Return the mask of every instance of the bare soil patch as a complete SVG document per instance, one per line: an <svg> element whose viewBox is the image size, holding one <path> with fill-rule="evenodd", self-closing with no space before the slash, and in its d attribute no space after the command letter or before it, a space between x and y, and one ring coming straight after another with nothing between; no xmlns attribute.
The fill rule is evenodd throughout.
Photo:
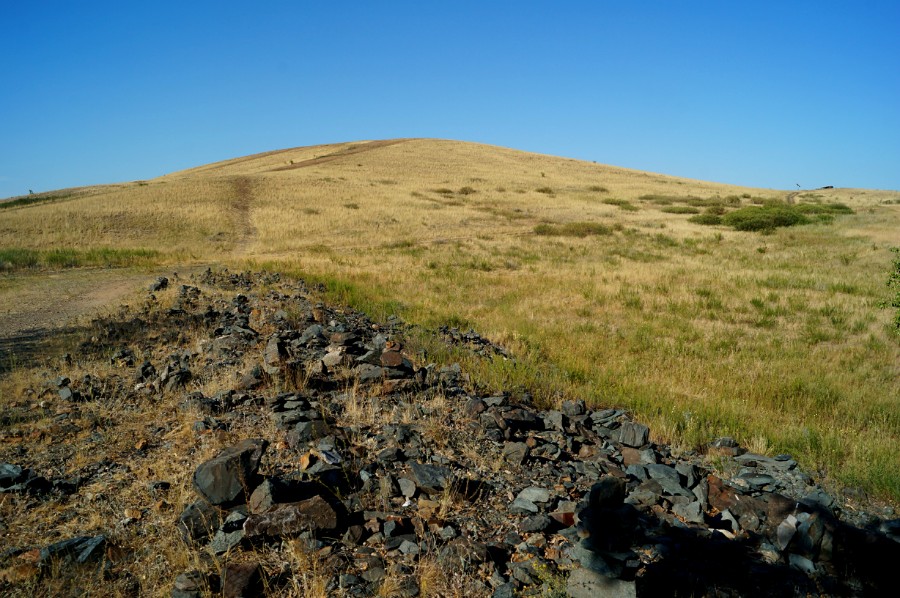
<svg viewBox="0 0 900 598"><path fill-rule="evenodd" d="M24 360L34 355L44 342L69 329L79 318L93 314L112 304L117 304L127 300L128 296L145 289L148 280L152 280L153 273L124 270L72 270L50 273L20 274L0 280L0 372L5 371L14 360Z"/></svg>

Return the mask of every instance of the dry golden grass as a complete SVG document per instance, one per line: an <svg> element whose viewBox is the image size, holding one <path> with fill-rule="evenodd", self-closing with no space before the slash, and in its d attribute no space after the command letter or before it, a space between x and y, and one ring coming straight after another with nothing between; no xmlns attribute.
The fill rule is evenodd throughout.
<svg viewBox="0 0 900 598"><path fill-rule="evenodd" d="M847 189L792 192L737 187L678 178L476 144L416 139L393 143L367 142L290 149L217 163L139 183L92 188L78 197L4 211L0 227L0 247L97 247L158 249L167 261L221 262L282 270L325 283L332 297L382 315L394 313L419 324L470 326L514 351L517 362L473 360L466 365L482 383L499 387L530 386L545 403L564 397L584 398L598 405L625 405L650 424L656 438L691 447L723 433L772 452L790 452L837 482L862 486L882 496L900 498L900 382L900 344L884 308L892 245L900 245L900 192ZM808 202L843 202L857 211L827 224L812 224L763 235L689 223L689 214L664 213L665 208L709 203L711 197L729 205L749 205L761 198ZM370 416L369 396L350 403L363 419Z"/></svg>

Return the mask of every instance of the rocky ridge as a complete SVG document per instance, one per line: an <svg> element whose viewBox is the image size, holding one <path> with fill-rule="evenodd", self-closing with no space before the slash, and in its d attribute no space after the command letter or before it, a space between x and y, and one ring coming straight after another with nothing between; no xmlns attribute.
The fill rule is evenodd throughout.
<svg viewBox="0 0 900 598"><path fill-rule="evenodd" d="M900 556L898 522L850 510L823 489L788 455L756 455L727 438L715 439L704 451L680 454L651 440L649 429L617 408L594 408L578 400L562 402L557 409L540 409L525 392L486 392L474 387L458 364L434 364L405 346L407 329L398 321L376 324L362 314L316 303L304 283L274 276L210 272L179 286L164 278L154 282L144 308L98 321L77 355L105 356L116 375L87 374L74 382L63 371L3 414L8 423L29 419L13 412L55 408L62 435L80 406L116 402L169 404L190 418L190 434L208 443L208 454L195 453L178 494L178 480L156 479L144 483L165 523L153 533L177 534L191 567L172 572L167 591L180 598L213 595L381 595L588 596L883 595L893 584L893 573L881 563ZM139 536L148 546L137 549L134 528L147 518L141 510L124 510L125 518L38 546L7 537L0 564L6 571L0 589L11 593L85 570L124 593L144 591L134 555L153 546L153 534ZM78 469L58 465L58 476L39 470L37 457L10 425L0 463L0 493L27 504L76 505L92 481L128 468L127 464L104 458ZM441 329L443 341L486 358L515 358L477 333ZM201 382L232 371L224 389L205 393ZM142 453L166 443L150 438L133 445ZM165 308L153 294L171 293L171 305ZM0 529L9 528L14 511L4 511Z"/></svg>

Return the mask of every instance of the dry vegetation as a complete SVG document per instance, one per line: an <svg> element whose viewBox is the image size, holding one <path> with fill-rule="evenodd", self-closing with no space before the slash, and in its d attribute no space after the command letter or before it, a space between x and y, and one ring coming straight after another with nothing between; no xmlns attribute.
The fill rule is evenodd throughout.
<svg viewBox="0 0 900 598"><path fill-rule="evenodd" d="M325 283L333 297L381 316L391 312L418 324L470 326L514 351L518 361L466 364L486 384L528 386L548 403L569 396L631 408L661 439L692 447L720 434L775 453L788 452L841 484L858 485L882 497L900 499L900 383L900 343L887 302L892 246L900 245L899 193L844 189L797 193L719 185L474 144L429 140L407 140L394 143L356 143L285 150L214 164L144 182L85 189L66 197L4 209L0 223L0 248L48 251L58 249L152 250L155 263L221 262L282 270ZM763 234L690 222L698 213L719 214L770 200L789 200L797 204L845 203L856 213Z"/></svg>

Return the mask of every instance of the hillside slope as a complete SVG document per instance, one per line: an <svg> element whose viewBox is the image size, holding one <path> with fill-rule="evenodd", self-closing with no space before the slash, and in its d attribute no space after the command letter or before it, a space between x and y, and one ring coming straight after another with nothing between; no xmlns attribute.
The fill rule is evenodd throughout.
<svg viewBox="0 0 900 598"><path fill-rule="evenodd" d="M792 192L733 187L470 143L423 139L347 143L282 150L211 164L146 181L57 192L44 201L0 211L0 248L29 249L39 257L60 248L86 252L92 248L157 252L153 262L175 265L216 262L236 267L255 266L299 274L324 284L333 297L381 316L395 314L422 326L472 326L517 353L517 363L474 363L469 366L487 385L526 387L544 403L580 397L596 405L624 405L649 424L658 437L691 449L716 436L733 435L760 452L789 452L836 483L864 489L884 497L900 498L900 407L900 344L886 308L893 245L900 245L900 193L845 189ZM763 234L690 222L692 216L732 212L774 199L811 208L841 201L855 212Z"/></svg>

